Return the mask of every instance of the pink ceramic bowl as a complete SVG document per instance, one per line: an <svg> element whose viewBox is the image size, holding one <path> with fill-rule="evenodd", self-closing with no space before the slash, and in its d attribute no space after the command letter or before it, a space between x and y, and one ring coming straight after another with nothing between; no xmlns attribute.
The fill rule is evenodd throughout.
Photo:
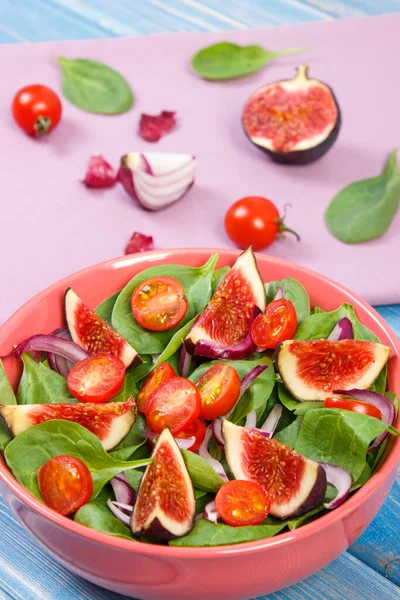
<svg viewBox="0 0 400 600"><path fill-rule="evenodd" d="M18 519L51 554L71 571L101 586L134 598L169 600L196 598L236 600L267 594L290 585L322 568L349 547L371 522L384 501L395 478L396 467L400 457L400 438L393 440L385 462L374 476L343 505L317 520L294 531L281 534L271 539L237 545L207 548L179 548L136 543L102 534L61 516L47 508L16 482L1 458L0 465L0 479L1 493ZM124 286L131 277L148 266L169 263L201 266L214 250L220 254L219 266L232 265L239 252L234 251L207 249L183 249L151 252L106 262L80 272L58 282L30 300L0 328L0 355L7 353L11 346L36 333L48 333L63 323L62 297L67 286L71 286L92 307ZM362 322L378 335L382 342L394 348L389 364L389 388L400 395L400 347L395 335L380 316L367 304L344 288L320 275L279 259L258 255L258 264L264 280L274 280L289 276L298 279L308 291L311 302L329 311L344 302L353 303ZM15 387L19 376L19 366L6 361L6 369Z"/></svg>

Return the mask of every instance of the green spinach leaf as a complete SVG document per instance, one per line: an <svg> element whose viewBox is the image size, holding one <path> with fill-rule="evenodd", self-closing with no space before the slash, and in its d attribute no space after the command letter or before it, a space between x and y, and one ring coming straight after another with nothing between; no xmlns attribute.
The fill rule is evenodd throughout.
<svg viewBox="0 0 400 600"><path fill-rule="evenodd" d="M19 483L40 499L40 494L37 479L37 470L49 459L58 455L66 455L73 456L83 461L91 472L94 488L92 499L96 497L107 482L117 474L128 469L141 467L151 463L149 459L127 462L113 459L103 448L99 439L85 428L73 422L62 420L52 420L33 426L21 433L6 447L5 454L6 461Z"/></svg>
<svg viewBox="0 0 400 600"><path fill-rule="evenodd" d="M295 448L299 435L301 427L303 421L303 417L298 416L291 424L277 432L273 437L278 441L288 446L293 449Z"/></svg>
<svg viewBox="0 0 400 600"><path fill-rule="evenodd" d="M71 59L56 57L62 69L62 91L64 95L71 103L88 112L103 114L117 114L125 112L131 108L134 98L130 87L126 80L116 71L103 63L97 61L84 59Z"/></svg>
<svg viewBox="0 0 400 600"><path fill-rule="evenodd" d="M135 491L138 492L142 478L144 473L142 469L141 468L139 469L133 469L125 471L124 473L128 481L128 482Z"/></svg>
<svg viewBox="0 0 400 600"><path fill-rule="evenodd" d="M218 269L215 269L212 275L211 285L212 287L212 295L214 294L217 288L222 281L230 270L230 267L226 266Z"/></svg>
<svg viewBox="0 0 400 600"><path fill-rule="evenodd" d="M112 314L113 309L116 301L120 293L120 290L102 302L95 310L96 314L101 318L109 325L111 326Z"/></svg>
<svg viewBox="0 0 400 600"><path fill-rule="evenodd" d="M0 404L4 404L9 405L17 403L15 397L14 392L3 367L1 359L0 362ZM13 437L2 418L0 416L0 451L4 450L8 443L11 441Z"/></svg>
<svg viewBox="0 0 400 600"><path fill-rule="evenodd" d="M349 244L362 242L382 236L388 229L398 209L400 197L400 171L397 163L396 150L393 150L381 175L352 183L339 192L332 200L325 214L326 223L333 236L342 241Z"/></svg>
<svg viewBox="0 0 400 600"><path fill-rule="evenodd" d="M310 315L310 304L308 295L304 287L296 280L289 277L281 280L270 282L265 284L265 288L267 297L267 303L271 302L274 298L279 288L282 286L284 293L283 297L291 301L295 307L298 325L299 324L306 320Z"/></svg>
<svg viewBox="0 0 400 600"><path fill-rule="evenodd" d="M196 503L196 513L199 514L203 512L207 504L213 500L214 498L214 494L203 491L205 490L194 489L195 493Z"/></svg>
<svg viewBox="0 0 400 600"><path fill-rule="evenodd" d="M366 454L369 444L388 427L379 419L346 410L334 409L314 409L305 413L295 448L297 452L313 460L335 464L349 471L354 483L359 478L366 464Z"/></svg>
<svg viewBox="0 0 400 600"><path fill-rule="evenodd" d="M129 528L127 527L113 515L107 505L107 500L114 498L112 490L107 489L102 491L96 499L91 501L80 508L75 514L74 519L76 522L101 532L126 539L133 539Z"/></svg>
<svg viewBox="0 0 400 600"><path fill-rule="evenodd" d="M220 42L199 50L193 57L191 63L192 69L196 74L205 79L212 80L220 80L238 78L255 72L259 70L272 60L282 55L303 52L305 48L297 48L289 49L273 52L265 49L258 45L240 46L236 44L228 42Z"/></svg>
<svg viewBox="0 0 400 600"><path fill-rule="evenodd" d="M131 397L135 398L138 392L137 379L136 380L135 367L132 371L128 370L125 375L122 387L116 395L112 399L113 402L124 402Z"/></svg>
<svg viewBox="0 0 400 600"><path fill-rule="evenodd" d="M191 532L185 536L176 539L169 542L169 545L181 547L193 547L216 546L246 542L270 538L283 530L286 526L286 522L280 522L267 518L264 524L253 526L231 527L224 524L215 524L205 519L201 519L196 522Z"/></svg>
<svg viewBox="0 0 400 600"><path fill-rule="evenodd" d="M223 361L227 364L235 368L241 379L252 369L257 366L267 364L268 368L257 377L239 400L229 418L233 423L238 423L251 412L256 410L258 418L263 414L269 398L273 390L275 382L275 374L273 365L271 360L267 357L255 360L245 360ZM192 382L196 382L212 365L221 363L219 361L211 361L200 366L191 374L189 378Z"/></svg>
<svg viewBox="0 0 400 600"><path fill-rule="evenodd" d="M163 362L168 361L181 347L185 338L194 322L197 317L196 315L192 320L187 323L177 331L171 339L168 344L164 350L159 356L154 365L154 369L158 366Z"/></svg>
<svg viewBox="0 0 400 600"><path fill-rule="evenodd" d="M304 415L308 410L313 409L324 408L324 402L313 402L307 401L303 402L296 400L282 383L278 383L278 393L280 402L289 410L294 412L295 415Z"/></svg>
<svg viewBox="0 0 400 600"><path fill-rule="evenodd" d="M218 259L218 255L212 255L206 264L201 267L187 267L180 265L162 265L149 268L136 275L121 292L115 304L112 316L112 326L121 335L141 354L159 354L163 352L168 343L177 331L205 308L211 296L211 280L215 264ZM188 310L183 320L175 327L169 330L161 332L151 332L142 328L133 317L131 307L131 297L135 288L146 279L162 275L167 275L179 281L184 288L188 301Z"/></svg>
<svg viewBox="0 0 400 600"><path fill-rule="evenodd" d="M117 460L127 461L133 459L133 455L135 454L135 459L137 458L136 451L144 445L147 440L144 430L146 426L146 422L144 416L138 413L135 421L129 433L118 445L115 449L109 452L110 456ZM150 456L150 451L147 451L147 456Z"/></svg>
<svg viewBox="0 0 400 600"><path fill-rule="evenodd" d="M187 450L181 450L182 455L190 477L194 487L207 492L216 493L224 483L224 481L214 470L205 459L196 454Z"/></svg>
<svg viewBox="0 0 400 600"><path fill-rule="evenodd" d="M63 377L54 371L46 367L41 362L36 362L30 353L23 353L22 357L24 368L18 389L18 404L40 404L63 403L77 403L76 399L69 392L66 381Z"/></svg>

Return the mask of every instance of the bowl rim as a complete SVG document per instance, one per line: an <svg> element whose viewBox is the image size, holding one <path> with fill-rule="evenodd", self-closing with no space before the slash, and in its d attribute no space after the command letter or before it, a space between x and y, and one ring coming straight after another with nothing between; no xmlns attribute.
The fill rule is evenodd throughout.
<svg viewBox="0 0 400 600"><path fill-rule="evenodd" d="M217 556L235 554L254 553L290 543L295 540L304 540L338 522L351 513L379 488L391 473L395 470L400 459L400 435L393 442L390 451L376 473L358 490L339 507L300 528L265 539L221 546L201 547L178 547L144 543L121 538L95 530L58 514L42 503L19 483L8 469L3 454L0 458L0 480L14 495L31 509L54 524L74 534L95 542L99 542L116 549L139 553L143 555L177 558L198 559L209 559ZM55 282L33 296L11 315L0 327L0 333L6 328L10 326L26 312L33 301L39 301L62 284L69 285L71 278L84 275L89 272L128 267L138 264L167 259L171 255L179 253L196 257L200 253L218 253L228 259L235 260L242 251L233 249L200 247L198 248L170 248L163 250L155 250L104 261L77 271ZM389 338L394 356L400 359L400 343L392 329L373 307L346 287L327 277L313 270L283 259L265 254L255 253L257 260L273 263L277 266L294 268L300 272L329 284L347 295L348 300L362 306L385 332Z"/></svg>

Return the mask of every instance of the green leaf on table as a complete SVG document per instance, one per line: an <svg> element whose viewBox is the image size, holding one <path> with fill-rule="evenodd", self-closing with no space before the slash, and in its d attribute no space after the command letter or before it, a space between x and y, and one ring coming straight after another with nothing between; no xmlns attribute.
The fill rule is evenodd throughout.
<svg viewBox="0 0 400 600"><path fill-rule="evenodd" d="M24 368L17 392L18 404L41 404L64 403L76 403L77 401L70 393L67 386L66 379L59 374L43 365L42 363L36 362L30 353L23 353L22 357Z"/></svg>
<svg viewBox="0 0 400 600"><path fill-rule="evenodd" d="M107 499L114 499L114 495L111 489L107 488L100 493L96 499L91 501L80 508L73 517L76 522L96 530L103 533L132 540L133 538L129 528L113 515L107 504Z"/></svg>
<svg viewBox="0 0 400 600"><path fill-rule="evenodd" d="M191 66L193 71L202 78L210 80L221 80L237 78L253 73L259 70L272 60L282 55L298 53L305 51L305 48L295 48L278 51L270 51L258 45L241 46L230 42L223 41L212 45L202 49L195 54L191 61Z"/></svg>
<svg viewBox="0 0 400 600"><path fill-rule="evenodd" d="M1 359L0 360L0 404L4 404L8 405L17 404L14 392L3 366ZM2 418L0 418L0 451L4 450L7 445L13 438L13 437Z"/></svg>
<svg viewBox="0 0 400 600"><path fill-rule="evenodd" d="M120 293L120 290L114 294L103 301L95 310L96 314L101 318L109 325L111 326L112 312L116 301Z"/></svg>
<svg viewBox="0 0 400 600"><path fill-rule="evenodd" d="M104 450L99 439L93 434L79 424L63 420L50 420L26 429L9 443L5 450L5 459L15 478L27 489L38 498L41 499L37 478L37 471L46 461L55 456L66 455L76 457L86 464L92 475L94 489L92 499L96 498L104 486L112 477L125 470L145 466L151 462L149 459L128 462L116 460Z"/></svg>
<svg viewBox="0 0 400 600"><path fill-rule="evenodd" d="M215 524L205 519L201 519L195 522L194 527L188 535L169 541L169 545L181 547L194 547L215 546L240 543L270 538L280 532L286 527L286 523L267 518L264 524L253 526L231 527L231 526L219 523Z"/></svg>
<svg viewBox="0 0 400 600"><path fill-rule="evenodd" d="M56 57L62 69L62 93L71 103L88 112L103 114L117 114L125 112L131 108L134 99L132 91L126 80L116 71L103 63L97 61L84 59L71 59Z"/></svg>
<svg viewBox="0 0 400 600"><path fill-rule="evenodd" d="M211 283L214 267L219 255L212 255L205 265L201 267L188 267L180 265L162 265L149 268L134 276L121 292L115 304L112 315L112 327L129 342L140 354L158 354L162 353L174 334L205 308L211 296ZM151 332L141 327L133 317L131 306L131 296L136 287L146 279L165 275L172 277L182 283L188 302L188 310L183 320L176 326L166 331L158 332Z"/></svg>
<svg viewBox="0 0 400 600"><path fill-rule="evenodd" d="M294 305L296 312L298 325L299 324L306 320L310 315L310 303L308 295L304 287L295 279L289 277L281 280L270 282L265 284L265 288L267 297L267 303L271 302L274 298L279 288L282 287L284 291L283 298L290 300Z"/></svg>
<svg viewBox="0 0 400 600"><path fill-rule="evenodd" d="M214 470L205 459L194 453L187 450L181 450L182 455L193 485L196 488L208 492L216 493L224 483L224 481Z"/></svg>
<svg viewBox="0 0 400 600"><path fill-rule="evenodd" d="M355 483L365 468L367 448L373 440L387 429L387 425L378 419L365 415L346 410L334 409L312 409L305 413L295 447L297 452L311 459L321 462L333 463L349 471Z"/></svg>
<svg viewBox="0 0 400 600"><path fill-rule="evenodd" d="M342 241L349 244L362 242L382 236L388 229L398 209L400 198L400 171L397 163L396 150L393 150L381 175L352 183L339 192L332 200L325 214L326 223L333 236Z"/></svg>

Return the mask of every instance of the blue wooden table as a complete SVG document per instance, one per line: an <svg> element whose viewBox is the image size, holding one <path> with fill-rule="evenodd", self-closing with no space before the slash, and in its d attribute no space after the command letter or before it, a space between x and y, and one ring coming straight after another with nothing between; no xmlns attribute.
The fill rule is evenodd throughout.
<svg viewBox="0 0 400 600"><path fill-rule="evenodd" d="M183 31L215 31L256 26L260 27L395 12L400 11L400 0L151 0L12 0L0 0L0 43L12 43L67 39L96 38ZM354 545L338 559L310 578L286 590L270 595L269 599L296 600L388 600L400 598L400 550L399 531L400 509L400 471L390 495L374 521ZM0 497L0 600L122 600L121 596L108 592L86 582L68 572L54 561L33 542L8 511ZM377 307L379 312L400 336L400 306Z"/></svg>

